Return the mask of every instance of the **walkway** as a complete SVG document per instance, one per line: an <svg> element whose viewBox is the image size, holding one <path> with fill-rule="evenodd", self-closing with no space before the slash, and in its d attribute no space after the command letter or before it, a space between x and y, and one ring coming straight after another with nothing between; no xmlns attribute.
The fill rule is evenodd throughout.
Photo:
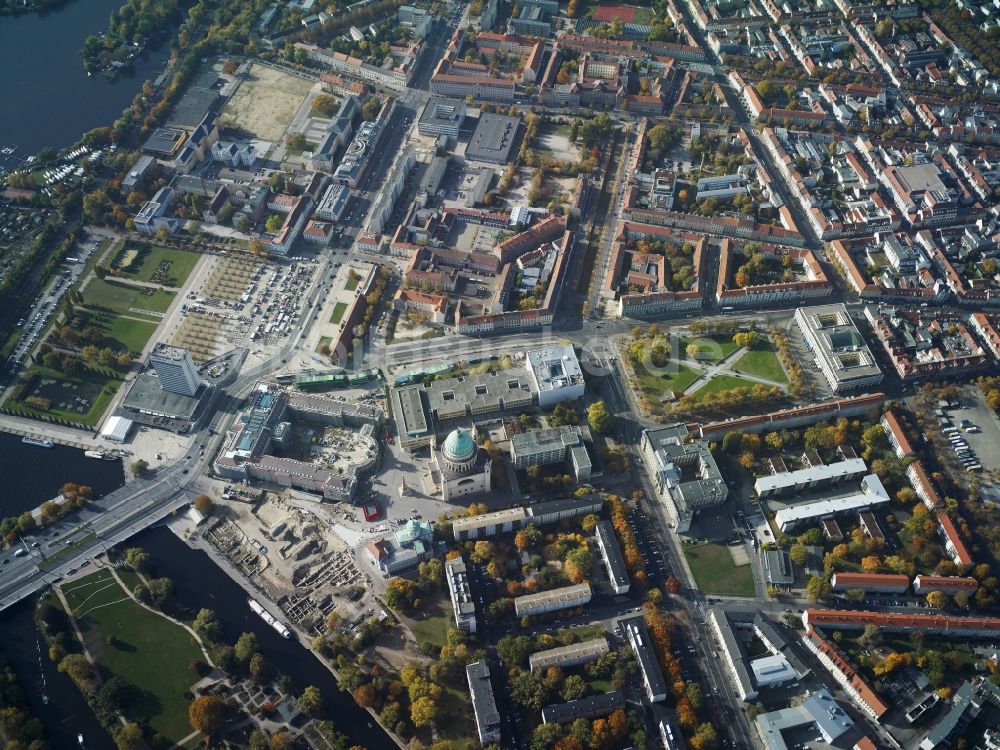
<svg viewBox="0 0 1000 750"><path fill-rule="evenodd" d="M704 386L716 375L727 375L760 384L787 389L788 384L775 381L756 375L733 370L732 367L751 350L741 347L717 362L707 367L698 378L684 391L684 395L690 395ZM701 363L686 361L685 364L699 368L704 367Z"/></svg>

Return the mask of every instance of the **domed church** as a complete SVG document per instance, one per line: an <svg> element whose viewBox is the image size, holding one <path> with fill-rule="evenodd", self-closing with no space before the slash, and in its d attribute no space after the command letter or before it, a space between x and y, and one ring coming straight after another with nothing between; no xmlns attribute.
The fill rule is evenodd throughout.
<svg viewBox="0 0 1000 750"><path fill-rule="evenodd" d="M450 432L439 447L436 440L432 446L432 461L435 478L440 489L441 499L447 502L452 499L489 491L491 487L491 460L486 450L478 446L470 432L461 427Z"/></svg>

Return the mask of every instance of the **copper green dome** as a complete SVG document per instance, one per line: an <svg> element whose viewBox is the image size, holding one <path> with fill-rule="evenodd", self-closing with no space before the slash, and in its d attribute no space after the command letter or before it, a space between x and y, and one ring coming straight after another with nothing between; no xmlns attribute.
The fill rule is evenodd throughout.
<svg viewBox="0 0 1000 750"><path fill-rule="evenodd" d="M442 451L446 459L454 463L459 463L467 461L473 457L476 451L476 445L472 437L466 430L460 428L451 432L444 441Z"/></svg>

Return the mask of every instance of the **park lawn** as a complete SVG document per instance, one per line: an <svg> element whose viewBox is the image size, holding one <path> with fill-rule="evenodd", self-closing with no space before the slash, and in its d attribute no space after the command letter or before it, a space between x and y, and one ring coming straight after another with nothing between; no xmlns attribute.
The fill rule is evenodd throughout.
<svg viewBox="0 0 1000 750"><path fill-rule="evenodd" d="M476 739L476 729L474 719L474 713L467 689L462 689L462 687L447 687L442 694L440 703L445 709L444 715L436 724L438 738L450 741L452 747L470 750L481 746Z"/></svg>
<svg viewBox="0 0 1000 750"><path fill-rule="evenodd" d="M101 326L107 335L114 339L131 352L140 353L157 329L156 323L134 319L118 315L112 317L109 324Z"/></svg>
<svg viewBox="0 0 1000 750"><path fill-rule="evenodd" d="M334 307L331 313L330 320L330 324L339 324L344 314L348 307L348 304L343 302L337 302Z"/></svg>
<svg viewBox="0 0 1000 750"><path fill-rule="evenodd" d="M691 339L682 338L679 343L679 350L686 359L687 355L687 347L693 343L697 345L699 349L698 361L714 364L724 359L733 353L739 348L730 338L704 337Z"/></svg>
<svg viewBox="0 0 1000 750"><path fill-rule="evenodd" d="M188 633L167 619L138 605L105 570L67 585L63 590L71 606L88 648L97 662L135 686L126 714L147 721L153 729L176 743L191 733L187 715L189 700L184 694L198 678L189 671L189 664L194 660L203 658L201 650ZM115 646L108 643L109 636L114 636L118 642Z"/></svg>
<svg viewBox="0 0 1000 750"><path fill-rule="evenodd" d="M170 268L164 280L155 282L160 283L164 286L181 287L188 278L202 256L193 252L159 246L153 246L142 256L140 266L134 271L128 273L124 272L117 272L120 277L134 279L140 281L153 283L153 277L162 262L170 262Z"/></svg>
<svg viewBox="0 0 1000 750"><path fill-rule="evenodd" d="M755 591L751 565L735 566L727 546L711 543L705 543L696 545L683 545L684 553L698 588L704 593L731 596L754 597Z"/></svg>
<svg viewBox="0 0 1000 750"><path fill-rule="evenodd" d="M635 370L641 389L657 400L667 391L677 392L684 390L697 380L700 373L696 370L685 365L672 363L667 367L672 371L662 375L651 373L639 364L635 364Z"/></svg>
<svg viewBox="0 0 1000 750"><path fill-rule="evenodd" d="M159 289L150 294L144 294L142 288L119 282L104 280L95 277L89 281L83 292L84 305L109 309L122 314L129 313L129 307L155 312L165 313L175 298L175 293Z"/></svg>
<svg viewBox="0 0 1000 750"><path fill-rule="evenodd" d="M744 387L751 387L757 384L753 382L739 377L727 375L715 375L710 381L690 395L699 401L704 395Z"/></svg>
<svg viewBox="0 0 1000 750"><path fill-rule="evenodd" d="M747 351L731 366L734 371L756 376L784 384L788 382L787 377L782 366L770 341L761 341L754 348Z"/></svg>
<svg viewBox="0 0 1000 750"><path fill-rule="evenodd" d="M561 642L562 637L568 632L572 632L576 637L578 643L595 639L606 636L607 632L604 626L599 623L594 625L586 625L568 628L561 628L547 632Z"/></svg>
<svg viewBox="0 0 1000 750"><path fill-rule="evenodd" d="M345 291L355 291L360 283L361 276L356 274L349 277L345 285Z"/></svg>
<svg viewBox="0 0 1000 750"><path fill-rule="evenodd" d="M79 375L72 379L60 372L35 364L29 371L39 374L43 377L68 383L100 385L101 390L88 412L82 414L77 412L66 411L55 408L44 410L34 408L21 402L14 401L9 399L4 403L4 407L25 415L48 416L55 417L90 426L98 424L104 413L123 381L118 377L84 367Z"/></svg>
<svg viewBox="0 0 1000 750"><path fill-rule="evenodd" d="M430 604L423 604L419 619L409 615L404 618L418 644L425 642L429 642L439 647L445 645L448 628L452 620L450 602L443 597Z"/></svg>

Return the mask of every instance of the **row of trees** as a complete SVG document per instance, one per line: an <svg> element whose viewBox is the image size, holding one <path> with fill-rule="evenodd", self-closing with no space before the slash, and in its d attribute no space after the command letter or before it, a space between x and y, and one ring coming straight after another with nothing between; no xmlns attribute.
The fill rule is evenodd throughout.
<svg viewBox="0 0 1000 750"><path fill-rule="evenodd" d="M17 516L8 517L0 521L0 534L8 545L14 544L19 537L34 532L42 525L50 524L70 512L84 506L92 500L93 492L90 486L73 483L65 483L60 490L60 494L65 498L66 502L58 503L50 500L41 506L40 517L37 522L31 512L26 512Z"/></svg>

